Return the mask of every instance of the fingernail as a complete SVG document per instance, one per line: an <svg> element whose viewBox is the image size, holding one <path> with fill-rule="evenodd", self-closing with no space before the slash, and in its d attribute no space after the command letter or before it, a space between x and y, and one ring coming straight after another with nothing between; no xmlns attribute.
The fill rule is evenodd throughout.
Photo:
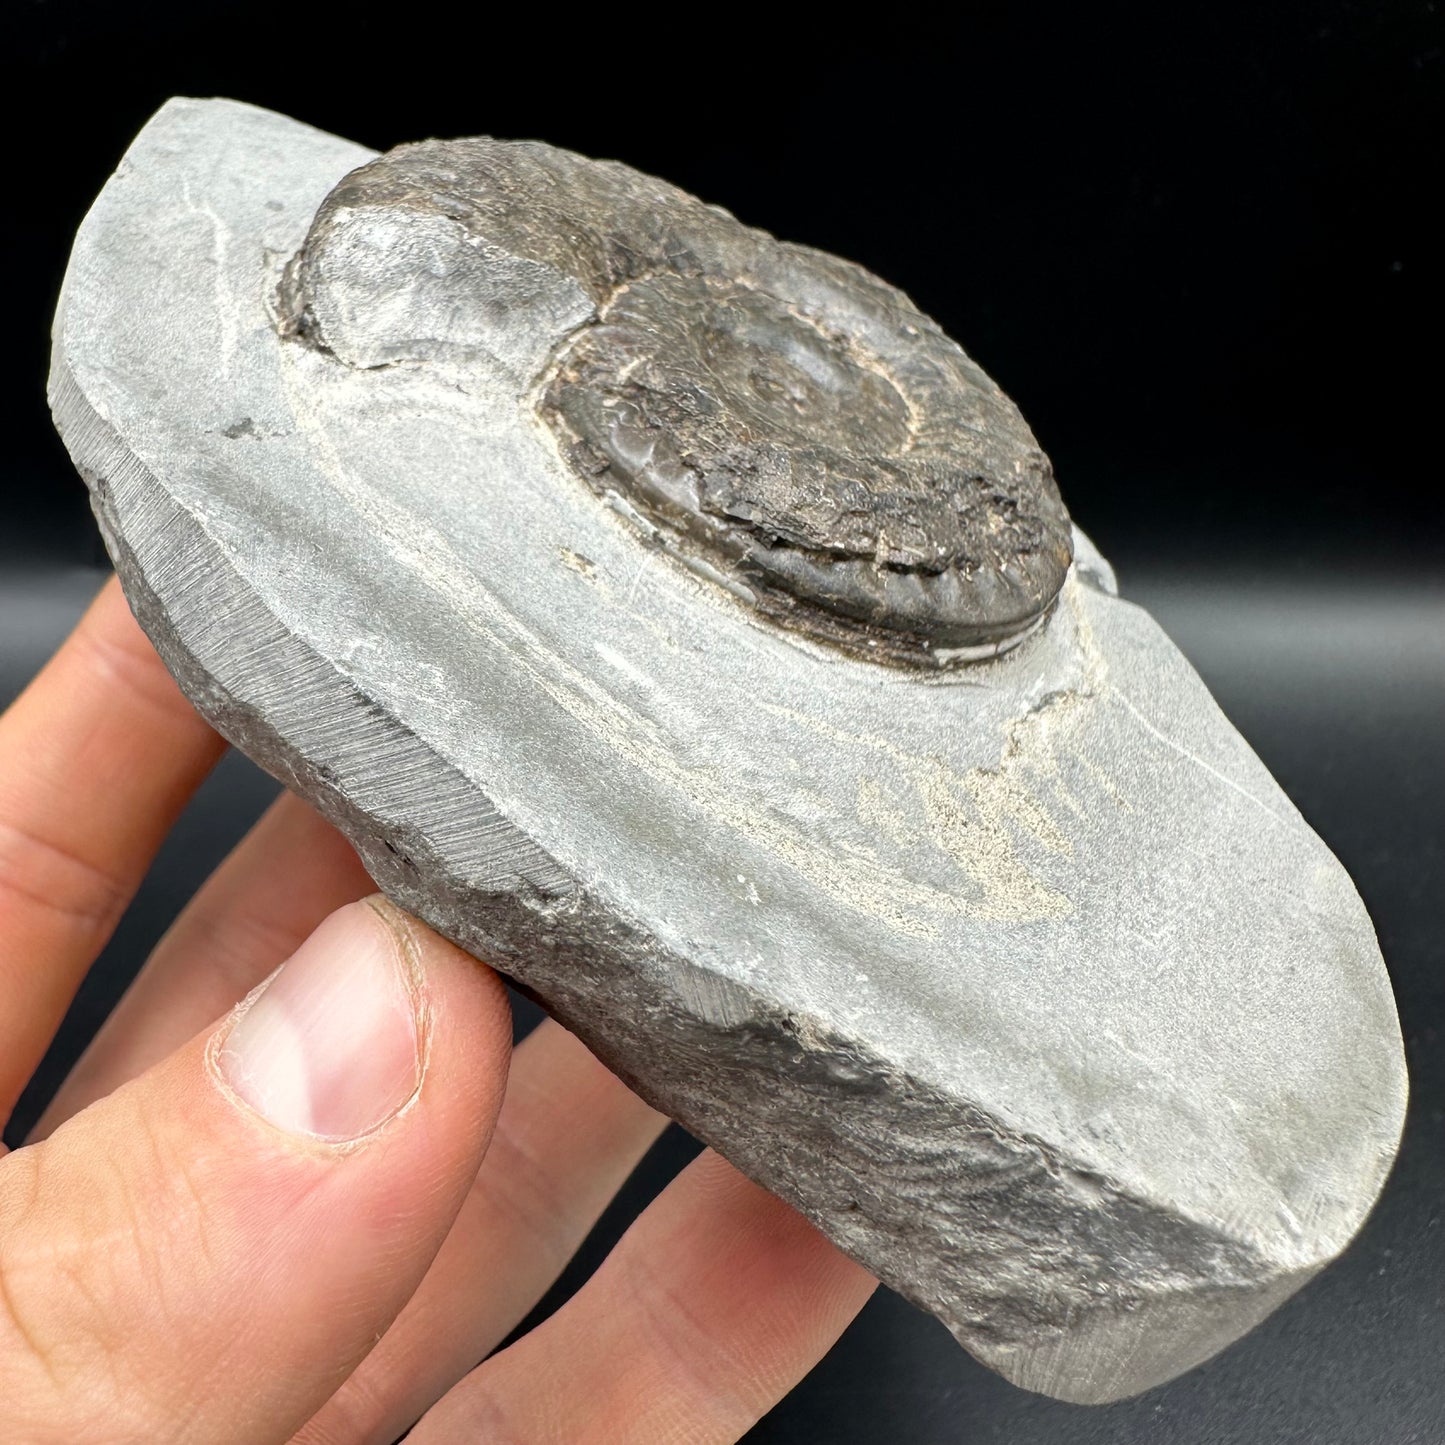
<svg viewBox="0 0 1445 1445"><path fill-rule="evenodd" d="M352 1140L368 1133L396 1114L415 1093L421 1077L417 997L401 941L375 906L358 901L331 915L253 997L215 1053L216 1068L232 1091L273 1124L286 1132L334 1141Z"/></svg>

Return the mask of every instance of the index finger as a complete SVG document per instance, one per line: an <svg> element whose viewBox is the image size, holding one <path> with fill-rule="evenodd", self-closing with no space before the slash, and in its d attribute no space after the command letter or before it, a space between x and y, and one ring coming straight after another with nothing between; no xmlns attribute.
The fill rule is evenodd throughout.
<svg viewBox="0 0 1445 1445"><path fill-rule="evenodd" d="M177 815L224 750L224 743L192 710L134 619L115 579L110 579L52 660L0 719L0 1120L6 1118L42 1055L85 973L111 933Z"/></svg>

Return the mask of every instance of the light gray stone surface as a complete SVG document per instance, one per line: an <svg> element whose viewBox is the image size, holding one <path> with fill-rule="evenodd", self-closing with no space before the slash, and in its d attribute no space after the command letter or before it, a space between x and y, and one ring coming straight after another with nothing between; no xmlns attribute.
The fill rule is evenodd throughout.
<svg viewBox="0 0 1445 1445"><path fill-rule="evenodd" d="M1075 1401L1113 1400L1174 1376L1234 1340L1346 1246L1380 1190L1401 1126L1406 1080L1394 1005L1369 920L1347 876L1219 712L1188 664L1144 612L1112 595L1109 568L1081 536L1056 606L1011 652L950 670L879 666L782 627L649 536L638 514L580 479L535 405L536 359L459 354L349 361L295 333L283 280L328 192L372 153L275 115L227 101L168 103L137 140L80 230L58 311L51 393L59 429L84 475L133 607L187 692L222 732L344 827L389 895L532 991L638 1091L804 1212L888 1283L938 1315L977 1357L1026 1387ZM521 344L503 303L461 320Z"/></svg>

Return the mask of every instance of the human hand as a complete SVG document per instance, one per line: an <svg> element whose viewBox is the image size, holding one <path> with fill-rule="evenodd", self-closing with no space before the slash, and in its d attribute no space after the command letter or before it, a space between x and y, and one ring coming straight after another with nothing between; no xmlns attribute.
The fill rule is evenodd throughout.
<svg viewBox="0 0 1445 1445"><path fill-rule="evenodd" d="M867 1297L874 1282L796 1214L706 1152L641 1216L591 1280L555 1316L486 1359L542 1295L664 1123L559 1026L547 1021L511 1055L507 997L494 973L372 893L371 883L341 836L291 796L277 802L183 911L23 1147L0 1159L0 1419L4 1441L389 1442L425 1413L410 1442L706 1442L735 1440L822 1355ZM110 582L57 656L0 721L0 1119L9 1112L172 822L225 746L185 703Z"/></svg>

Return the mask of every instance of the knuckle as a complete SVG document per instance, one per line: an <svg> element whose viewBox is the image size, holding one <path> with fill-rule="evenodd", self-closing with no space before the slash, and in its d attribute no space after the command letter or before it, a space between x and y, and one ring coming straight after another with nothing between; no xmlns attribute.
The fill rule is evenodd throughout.
<svg viewBox="0 0 1445 1445"><path fill-rule="evenodd" d="M585 1231L585 1222L556 1174L531 1147L503 1108L482 1167L470 1187L468 1205L478 1200L504 1213L510 1223L530 1234L542 1258L559 1270L574 1253Z"/></svg>
<svg viewBox="0 0 1445 1445"><path fill-rule="evenodd" d="M424 1439L467 1440L487 1441L489 1445L537 1445L539 1438L550 1440L558 1438L553 1429L540 1433L536 1422L525 1409L519 1411L509 1401L509 1393L484 1365L464 1380L439 1403L437 1416L424 1416L419 1428ZM430 1419L439 1419L440 1429L431 1433L427 1432Z"/></svg>
<svg viewBox="0 0 1445 1445"><path fill-rule="evenodd" d="M60 839L48 837L38 825L0 818L0 902L11 908L33 910L53 916L89 936L104 936L112 929L123 910L131 890L130 879L120 877L79 854Z"/></svg>
<svg viewBox="0 0 1445 1445"><path fill-rule="evenodd" d="M380 1436L392 1413L388 1392L377 1384L364 1364L350 1376L325 1405L293 1438L291 1445L355 1445L356 1441L373 1440Z"/></svg>

